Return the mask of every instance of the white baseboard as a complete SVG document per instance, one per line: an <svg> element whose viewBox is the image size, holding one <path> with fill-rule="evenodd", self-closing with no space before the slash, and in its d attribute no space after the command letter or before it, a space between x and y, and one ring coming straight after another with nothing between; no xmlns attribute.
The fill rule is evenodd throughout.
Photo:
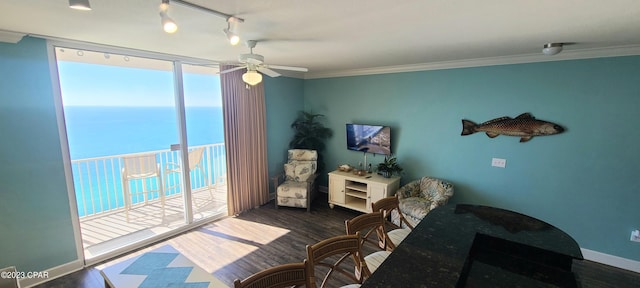
<svg viewBox="0 0 640 288"><path fill-rule="evenodd" d="M620 257L599 252L583 248L581 248L582 253L585 260L589 260L595 262L623 269L638 273L640 273L640 262Z"/></svg>
<svg viewBox="0 0 640 288"><path fill-rule="evenodd" d="M44 271L42 271L48 273L47 278L24 278L19 281L20 287L27 288L35 286L43 283L69 274L80 270L84 268L84 264L82 260L76 260Z"/></svg>

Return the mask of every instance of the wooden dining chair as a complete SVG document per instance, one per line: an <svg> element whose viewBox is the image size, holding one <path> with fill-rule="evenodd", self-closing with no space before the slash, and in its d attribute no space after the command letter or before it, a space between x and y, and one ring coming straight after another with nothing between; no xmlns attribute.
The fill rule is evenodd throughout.
<svg viewBox="0 0 640 288"><path fill-rule="evenodd" d="M313 286L309 284L310 278L308 274L309 265L307 259L300 263L291 263L275 266L256 273L243 280L236 279L234 282L234 288L273 288L296 287L304 286L308 288Z"/></svg>
<svg viewBox="0 0 640 288"><path fill-rule="evenodd" d="M317 267L321 267L328 268L319 287L322 288L327 287L327 282L335 272L346 277L355 284L340 286L344 288L349 287L357 287L371 274L362 255L360 233L355 234L335 236L321 241L315 244L306 246L309 269L310 287L317 288L315 273ZM358 272L359 277L345 269L349 258L353 260L353 266ZM339 256L335 262L332 261ZM318 270L327 270L322 268ZM332 284L331 287L336 287Z"/></svg>
<svg viewBox="0 0 640 288"><path fill-rule="evenodd" d="M384 235L379 235L379 239L388 239L388 241L384 241L378 242L381 248L391 251L401 243L411 231L413 227L404 217L399 207L399 201L397 196L385 197L373 203L372 204L372 211L377 212L381 212L386 226L392 227L386 230L386 234L387 238L384 238ZM398 216L400 225L394 224L391 220L392 213ZM402 228L402 224L406 225L407 228Z"/></svg>
<svg viewBox="0 0 640 288"><path fill-rule="evenodd" d="M386 250L379 245L380 242L389 241L384 225L383 213L378 211L360 215L345 221L346 230L347 234L353 234L360 233L361 237L361 246L364 247L364 245L368 243L377 251L367 255L364 258L366 265L372 274L392 252ZM359 279L358 271L356 269L356 275Z"/></svg>

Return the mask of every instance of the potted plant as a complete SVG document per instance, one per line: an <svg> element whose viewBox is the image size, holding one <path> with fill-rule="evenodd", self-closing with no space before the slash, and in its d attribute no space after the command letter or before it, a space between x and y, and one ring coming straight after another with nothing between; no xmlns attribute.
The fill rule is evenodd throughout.
<svg viewBox="0 0 640 288"><path fill-rule="evenodd" d="M325 115L320 114L313 114L305 111L301 111L298 117L291 125L291 126L295 131L293 139L289 142L289 148L294 149L309 149L316 150L318 154L318 172L324 169L322 153L325 147L325 140L332 136L332 130L326 127L317 120Z"/></svg>
<svg viewBox="0 0 640 288"><path fill-rule="evenodd" d="M394 173L398 174L403 171L403 168L397 163L397 159L396 156L392 155L387 155L389 156L385 156L384 161L379 163L377 167L377 171L384 177L387 178L391 177Z"/></svg>

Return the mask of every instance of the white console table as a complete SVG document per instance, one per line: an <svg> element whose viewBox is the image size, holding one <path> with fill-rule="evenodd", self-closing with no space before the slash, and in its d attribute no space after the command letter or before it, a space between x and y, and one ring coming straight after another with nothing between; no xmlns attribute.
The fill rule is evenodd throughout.
<svg viewBox="0 0 640 288"><path fill-rule="evenodd" d="M356 175L351 172L335 171L328 173L329 177L329 205L332 209L336 205L348 208L366 213L371 212L371 203L375 203L376 201L386 197L393 196L399 187L400 177L396 176L386 178L374 173L367 174L363 176Z"/></svg>

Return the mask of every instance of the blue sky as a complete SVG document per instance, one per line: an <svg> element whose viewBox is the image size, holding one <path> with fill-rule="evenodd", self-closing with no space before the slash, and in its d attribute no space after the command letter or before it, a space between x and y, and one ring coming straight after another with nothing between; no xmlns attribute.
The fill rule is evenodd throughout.
<svg viewBox="0 0 640 288"><path fill-rule="evenodd" d="M175 105L174 98L173 75L172 71L133 68L86 63L63 61L58 61L58 65L63 101L65 106L140 106L147 107L152 106L156 107L161 106L166 107ZM221 106L221 95L219 75L193 74L184 74L185 100L185 105L189 107L200 106Z"/></svg>

